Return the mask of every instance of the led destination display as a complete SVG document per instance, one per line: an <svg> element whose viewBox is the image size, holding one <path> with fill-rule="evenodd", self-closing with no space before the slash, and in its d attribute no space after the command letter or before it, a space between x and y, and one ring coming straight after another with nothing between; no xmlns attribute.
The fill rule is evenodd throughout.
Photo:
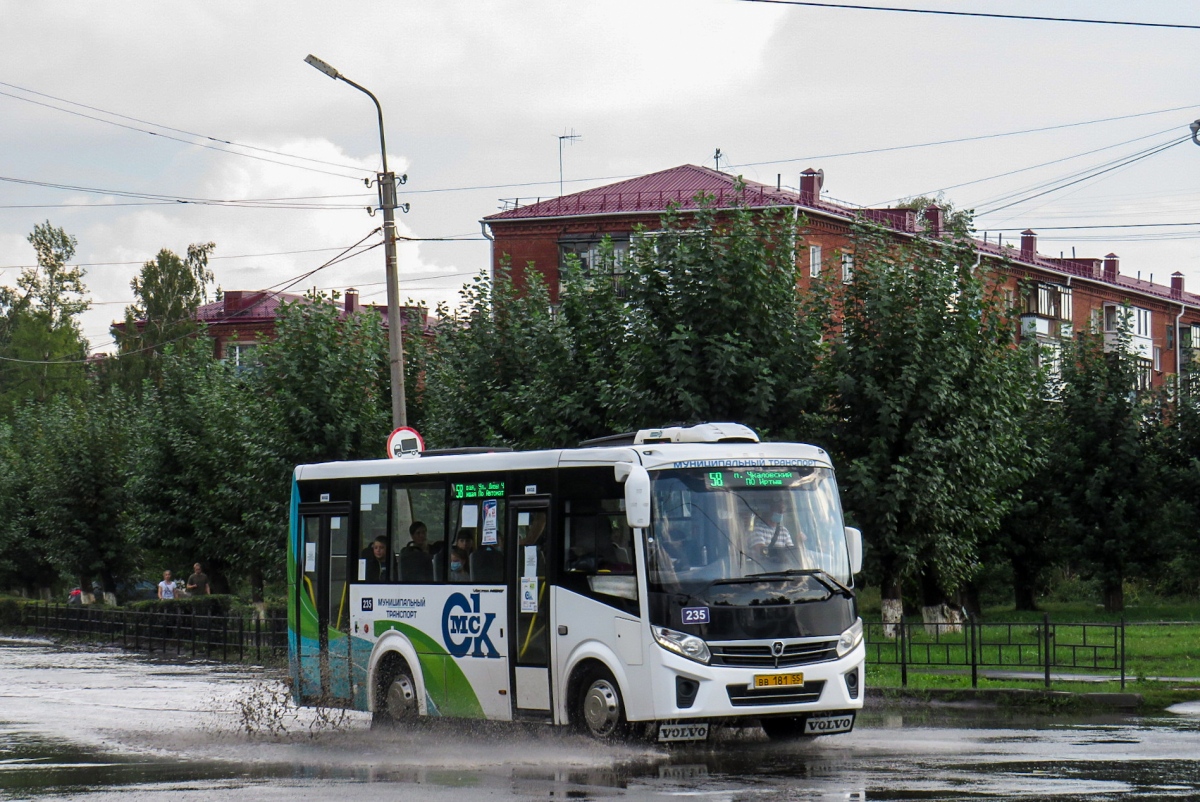
<svg viewBox="0 0 1200 802"><path fill-rule="evenodd" d="M765 469L714 470L705 473L707 489L718 489L791 487L800 483L812 473L812 468L763 468Z"/></svg>

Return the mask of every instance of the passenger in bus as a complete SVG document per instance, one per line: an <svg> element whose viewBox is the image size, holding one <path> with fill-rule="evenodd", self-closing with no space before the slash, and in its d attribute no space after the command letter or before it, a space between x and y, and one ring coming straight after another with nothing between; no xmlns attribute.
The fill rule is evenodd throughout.
<svg viewBox="0 0 1200 802"><path fill-rule="evenodd" d="M428 540L428 530L426 524L420 521L414 521L409 528L411 540L406 548L414 548L424 553L428 554L432 554Z"/></svg>
<svg viewBox="0 0 1200 802"><path fill-rule="evenodd" d="M456 535L454 547L458 549L465 555L468 555L475 550L475 534L473 529L469 528L460 528Z"/></svg>
<svg viewBox="0 0 1200 802"><path fill-rule="evenodd" d="M449 580L452 582L465 582L470 581L470 576L467 564L468 558L468 554L461 549L457 545L452 547L450 551L449 574Z"/></svg>
<svg viewBox="0 0 1200 802"><path fill-rule="evenodd" d="M386 537L380 536L374 539L369 547L362 552L362 558L366 560L366 581L372 583L389 581L389 574L388 543Z"/></svg>

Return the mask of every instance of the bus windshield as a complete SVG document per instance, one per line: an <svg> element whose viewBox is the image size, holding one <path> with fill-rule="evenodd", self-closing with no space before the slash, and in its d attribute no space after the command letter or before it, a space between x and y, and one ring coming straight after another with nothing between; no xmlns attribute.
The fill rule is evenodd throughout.
<svg viewBox="0 0 1200 802"><path fill-rule="evenodd" d="M652 589L668 591L696 589L697 585L805 573L826 577L831 590L852 584L847 545L833 470L809 465L762 468L664 470L652 473L652 530L647 540L649 579Z"/></svg>

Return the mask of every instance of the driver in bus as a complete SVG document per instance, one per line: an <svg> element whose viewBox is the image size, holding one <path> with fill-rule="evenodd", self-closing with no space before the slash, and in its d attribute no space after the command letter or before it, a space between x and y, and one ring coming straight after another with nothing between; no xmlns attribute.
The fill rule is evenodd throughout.
<svg viewBox="0 0 1200 802"><path fill-rule="evenodd" d="M783 520L785 504L782 498L775 497L770 500L766 517L756 513L754 526L750 534L748 545L751 556L756 558L765 557L775 549L795 549L795 543ZM801 541L805 538L801 532Z"/></svg>

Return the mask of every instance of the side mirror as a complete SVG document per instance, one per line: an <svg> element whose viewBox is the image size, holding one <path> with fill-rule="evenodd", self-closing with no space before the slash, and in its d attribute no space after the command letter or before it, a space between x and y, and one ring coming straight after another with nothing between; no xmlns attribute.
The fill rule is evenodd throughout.
<svg viewBox="0 0 1200 802"><path fill-rule="evenodd" d="M645 468L639 464L621 462L614 465L615 478L617 482L625 484L625 508L628 525L632 528L647 528L650 524L651 511L650 496L650 478Z"/></svg>
<svg viewBox="0 0 1200 802"><path fill-rule="evenodd" d="M859 529L852 527L845 527L845 531L847 542L851 566L851 575L857 575L862 569L863 551L862 535Z"/></svg>

